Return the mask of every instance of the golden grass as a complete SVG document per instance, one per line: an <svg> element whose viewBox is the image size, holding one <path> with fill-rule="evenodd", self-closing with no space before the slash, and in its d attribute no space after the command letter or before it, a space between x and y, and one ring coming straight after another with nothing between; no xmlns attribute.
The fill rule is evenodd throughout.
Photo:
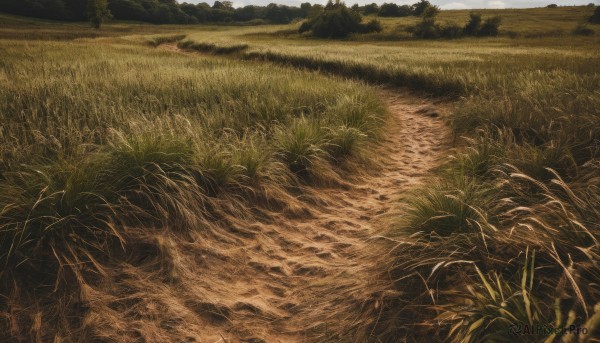
<svg viewBox="0 0 600 343"><path fill-rule="evenodd" d="M70 319L82 315L94 323L94 312L80 313L77 303L91 304L86 292L101 292L98 287L116 275L106 269L127 267L129 263L145 269L147 258L158 264L159 276L170 283L182 279L177 250L169 239L157 241L144 235L159 229L187 236L213 229L215 220L246 217L259 207L291 212L297 201L291 194L300 194L311 184L341 182L342 162L357 157L363 146L374 138L385 112L374 91L363 84L325 77L313 72L294 71L252 63L174 53L148 47L183 37L163 34L142 38L135 36L68 42L48 41L0 40L2 59L0 63L0 186L0 237L2 268L0 272L0 286L7 299L0 307L6 321L2 321L2 338L86 340L99 337L118 339L120 331L102 332L103 321L113 317L114 309L100 307L101 320L93 325ZM42 299L52 299L50 304L42 303ZM157 252L147 257L149 250Z"/></svg>
<svg viewBox="0 0 600 343"><path fill-rule="evenodd" d="M598 329L600 200L598 178L598 138L600 134L600 50L598 37L571 37L570 30L592 13L586 6L553 9L485 10L483 16L502 15L501 38L446 41L407 40L403 30L414 18L384 19L385 33L352 38L345 41L311 40L293 33L298 25L242 28L188 27L156 35L185 34L190 42L183 46L218 53L230 52L227 47L244 45L229 58L176 55L139 46L144 40L137 31L128 36L83 40L74 43L3 41L0 80L7 81L0 87L2 130L2 225L6 232L26 232L34 226L33 237L49 237L33 247L30 240L6 233L4 258L11 265L39 271L39 266L22 256L31 251L51 261L50 248L85 247L59 256L49 270L59 270L78 261L93 265L98 276L104 273L98 261L106 256L83 252L113 250L141 233L119 231L122 223L138 226L209 227L223 214L241 217L248 214L235 208L246 197L284 207L292 187L296 193L305 182L316 182L332 175L336 161L375 134L383 111L372 93L362 83L335 81L312 72L284 68L293 66L371 82L405 87L427 94L443 95L455 100L453 113L447 118L461 147L451 162L440 168L426 190L418 190L399 206L404 211L389 231L388 282L376 321L365 321L352 328L358 341L437 340L472 342L507 339L512 323L587 327L590 336L563 336L563 340L592 340ZM177 262L177 250L167 238L147 243L156 252L159 274L173 281L190 276ZM25 326L6 325L6 333L26 335L27 323L51 316L31 312L20 319ZM77 246L68 235L46 236L41 228L75 230L85 226ZM443 11L440 21L465 22L469 11ZM25 289L17 287L10 298L17 304L27 303ZM56 282L52 275L29 273L46 285ZM72 333L70 324L61 323L56 329L61 337ZM76 267L70 269L84 290L88 283ZM335 340L341 333L327 329L317 337ZM79 63L65 62L73 53L79 57ZM19 40L25 36L19 27L13 31ZM526 339L557 339L549 334ZM97 209L116 216L97 216ZM331 317L348 318L334 310ZM5 280L17 280L16 270ZM6 316L15 312L7 307Z"/></svg>
<svg viewBox="0 0 600 343"><path fill-rule="evenodd" d="M597 69L600 64L598 37L572 37L570 31L589 16L592 8L578 7L553 9L482 11L484 16L498 14L503 17L502 37L490 39L469 38L452 41L427 41L405 40L402 28L416 19L384 19L386 29L382 35L366 35L345 41L309 40L288 30L216 34L213 41L228 45L242 40L250 46L240 57L317 70L376 83L386 83L457 99L449 123L467 148L438 173L438 180L423 190L418 189L403 205L405 212L389 235L394 238L390 246L395 257L389 271L394 280L389 288L405 294L389 299L378 325L370 327L371 339L390 341L409 338L418 341L441 340L475 342L489 339L510 340L510 325L547 325L557 328L573 325L586 328L589 334L581 340L591 339L597 329L595 307L599 299L597 259L600 255L598 217L599 198L597 184L598 140L600 133L600 79ZM451 11L440 14L440 21L466 21L467 11ZM533 337L519 336L519 339L545 340L558 338L575 341L575 336L548 333ZM191 32L188 39L210 42L212 38ZM407 240L407 232L417 233Z"/></svg>

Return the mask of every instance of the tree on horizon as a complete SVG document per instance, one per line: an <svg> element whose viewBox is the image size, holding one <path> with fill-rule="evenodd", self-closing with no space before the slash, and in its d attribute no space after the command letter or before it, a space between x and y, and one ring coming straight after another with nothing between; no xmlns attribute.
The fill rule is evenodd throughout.
<svg viewBox="0 0 600 343"><path fill-rule="evenodd" d="M88 17L93 28L100 29L103 22L108 19L112 18L112 14L108 8L108 4L107 0L88 0L88 4L87 11Z"/></svg>

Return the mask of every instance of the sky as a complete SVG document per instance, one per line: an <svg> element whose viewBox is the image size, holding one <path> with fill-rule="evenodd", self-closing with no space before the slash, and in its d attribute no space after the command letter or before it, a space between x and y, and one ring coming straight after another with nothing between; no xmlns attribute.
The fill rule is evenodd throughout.
<svg viewBox="0 0 600 343"><path fill-rule="evenodd" d="M443 9L469 9L492 8L520 8L543 7L549 4L554 3L560 6L585 5L592 2L599 6L599 0L535 0L531 1L515 0L428 0L433 4L438 6ZM259 5L263 6L272 3L296 6L303 2L318 3L325 4L328 0L232 0L234 7L242 7L248 5ZM396 1L390 0L346 0L345 2L349 5L357 3L362 5L374 2L380 4L384 2L394 2L400 5L405 4L411 4L420 0L400 0ZM212 5L215 0L179 0L180 3L184 2L193 3L207 2Z"/></svg>

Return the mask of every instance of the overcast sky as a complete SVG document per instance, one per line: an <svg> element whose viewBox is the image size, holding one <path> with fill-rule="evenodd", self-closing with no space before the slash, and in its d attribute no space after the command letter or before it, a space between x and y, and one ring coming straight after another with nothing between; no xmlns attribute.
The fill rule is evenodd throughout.
<svg viewBox="0 0 600 343"><path fill-rule="evenodd" d="M598 5L600 0L534 0L530 1L516 0L428 0L433 4L437 5L443 9L468 9L491 8L520 8L543 7L551 3L555 3L561 6L566 5L585 5L592 2ZM234 7L242 7L248 5L265 5L273 3L298 6L302 2L318 3L325 4L328 0L233 0ZM386 2L394 2L398 4L412 4L419 0L397 0L399 1L385 0L381 1L377 0L347 0L345 2L349 5L357 3L364 4L375 2L379 4ZM179 0L180 4L181 2L195 3L206 2L211 5L215 0Z"/></svg>

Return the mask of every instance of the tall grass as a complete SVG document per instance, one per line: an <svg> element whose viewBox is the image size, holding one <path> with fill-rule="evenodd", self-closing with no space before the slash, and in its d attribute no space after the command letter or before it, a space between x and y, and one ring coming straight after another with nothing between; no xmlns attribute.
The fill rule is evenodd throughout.
<svg viewBox="0 0 600 343"><path fill-rule="evenodd" d="M600 196L598 185L598 146L600 134L600 85L598 43L594 38L573 37L566 43L553 38L523 39L466 39L449 42L409 42L380 44L376 42L318 42L274 39L267 44L260 36L244 35L251 48L241 57L318 70L377 83L392 84L431 94L451 96L457 100L448 121L462 149L442 168L428 185L418 189L401 206L403 212L390 232L392 261L388 273L393 279L395 295L390 295L382 306L377 324L363 331L371 333L364 340L396 341L409 339L418 341L443 340L462 342L495 341L589 341L598 334L597 304L600 297L598 260L600 249L598 244ZM586 329L588 334L576 336L564 331L514 336L510 331L525 325L539 325L557 329L572 326ZM519 36L535 36L537 31L528 32L522 27ZM345 337L343 333L332 331L331 338Z"/></svg>
<svg viewBox="0 0 600 343"><path fill-rule="evenodd" d="M137 244L140 228L187 232L208 227L227 214L248 215L250 206L265 206L286 200L276 198L293 188L297 192L311 180L303 178L305 171L335 175L336 162L331 158L348 159L375 135L386 112L373 92L363 84L332 79L313 73L284 70L253 63L175 54L148 48L141 41L125 46L108 40L71 43L0 41L4 55L0 66L0 222L0 293L13 300L0 302L0 311L7 314L20 299L42 296L57 299L53 304L67 316L70 310L63 305L88 283L107 275L105 264L127 255L128 248ZM26 310L22 316L12 316L19 325L3 320L1 337L29 337ZM48 315L43 320L58 325L50 331L66 335L65 317ZM154 45L183 38L179 36L154 36ZM170 282L177 279L176 266L167 267ZM157 251L168 249L159 244Z"/></svg>
<svg viewBox="0 0 600 343"><path fill-rule="evenodd" d="M272 33L282 27L209 29L188 33L189 45L215 53L230 52L219 48L245 45L233 55L250 61L179 56L136 46L107 46L97 42L24 44L4 41L0 72L0 171L3 280L4 289L50 289L58 283L82 278L78 263L93 267L93 275L102 275L101 260L129 241L123 224L151 227L168 225L174 229L210 225L204 218L223 211L221 199L235 202L234 195L283 194L280 185L315 181L314 176L335 176L332 167L341 159L358 152L376 132L383 112L374 95L357 82L340 83L311 72L283 69L254 61L267 61L378 83L385 83L457 99L453 113L447 118L462 148L427 186L415 191L390 231L389 270L393 285L382 292L376 325L359 331L367 334L357 340L476 341L489 340L586 341L598 334L600 188L598 162L600 87L598 40L594 37L551 38L571 29L586 8L567 8L569 21L556 19L565 14L552 9L534 10L560 24L522 25L520 10L498 13L517 39L465 39L448 42L387 42L344 42L312 41L290 36L287 41ZM511 336L512 325L545 324L556 328L573 325L588 329L586 336L548 333L536 336ZM466 21L467 12L447 12L448 20ZM342 336L335 328L325 334ZM384 26L402 26L395 21Z"/></svg>

